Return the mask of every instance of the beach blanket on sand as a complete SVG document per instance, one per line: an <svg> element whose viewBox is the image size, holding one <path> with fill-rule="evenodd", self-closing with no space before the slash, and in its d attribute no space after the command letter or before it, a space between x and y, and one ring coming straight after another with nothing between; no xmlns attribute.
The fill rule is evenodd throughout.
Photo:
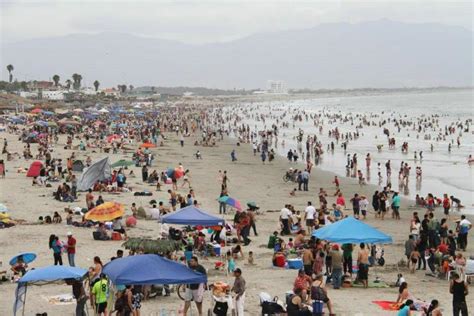
<svg viewBox="0 0 474 316"><path fill-rule="evenodd" d="M377 282L369 281L368 283L368 287L371 288L389 288L389 286L384 282ZM352 287L361 288L363 287L363 284L361 283L354 283L353 281L352 286Z"/></svg>
<svg viewBox="0 0 474 316"><path fill-rule="evenodd" d="M392 301L372 301L372 302L380 307L384 310L391 311L397 311L399 308L396 302Z"/></svg>

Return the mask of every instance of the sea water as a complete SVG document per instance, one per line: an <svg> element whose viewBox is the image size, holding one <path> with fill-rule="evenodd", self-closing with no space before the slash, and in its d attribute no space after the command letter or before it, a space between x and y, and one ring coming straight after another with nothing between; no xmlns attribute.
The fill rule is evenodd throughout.
<svg viewBox="0 0 474 316"><path fill-rule="evenodd" d="M273 101L245 104L227 109L228 113L257 113L257 115L243 115L244 119L240 123L249 124L252 131L270 129L278 117L280 121L290 122L288 128L279 128L277 152L285 157L289 149L297 149L298 144L296 138L301 128L304 133L302 147L305 152L306 135L316 135L323 145L324 155L317 166L342 176L346 175L347 154L358 154L358 167L366 178L370 172L369 183L379 185L377 173L377 163L381 162L382 186L387 183L385 162L390 159L392 171L391 180L393 190L398 191L398 173L401 161L409 163L411 169L408 185L399 191L412 200L417 193L424 197L429 193L441 198L444 193L458 197L466 207L463 211L471 213L474 208L474 195L473 182L474 166L467 163L469 155L474 154L473 99L474 91L470 89L465 90L397 93L369 96L358 96L344 95L332 97L285 101ZM393 119L417 122L418 118L431 116L436 114L438 122L435 131L428 129L419 133L409 126L398 131L393 123ZM358 129L360 137L349 142L346 151L341 147L342 141L337 144L334 138L328 137L328 130L337 127L341 133L354 132L364 116L370 121L376 122L376 126L363 126ZM301 121L291 119L295 114L304 112L308 114L325 113L333 114L337 113L352 119L345 122L341 120L328 123L328 119L323 117L323 130L321 134L311 118L306 120L304 114ZM456 132L439 140L435 140L439 133L444 134L445 127L461 122L466 129L466 121L470 124L468 133L456 127ZM390 137L395 137L397 146L393 149L388 148L387 136L383 132L384 126L390 130ZM422 179L419 183L415 179L415 166L422 166ZM365 157L368 152L372 156L371 170L366 169ZM408 153L402 153L401 146L403 142L408 142L409 148ZM326 146L333 141L336 145L334 152L328 151ZM414 151L423 152L423 158L415 160ZM379 120L392 120L381 128L378 124ZM312 179L312 185L317 187L317 179ZM459 136L461 143L459 149L456 142ZM379 144L383 146L381 152L376 149ZM452 147L450 153L447 149L450 142ZM258 115L265 117L265 123L261 120ZM432 140L427 140L425 135L430 135ZM281 120L282 113L288 114ZM300 155L300 160L305 156Z"/></svg>

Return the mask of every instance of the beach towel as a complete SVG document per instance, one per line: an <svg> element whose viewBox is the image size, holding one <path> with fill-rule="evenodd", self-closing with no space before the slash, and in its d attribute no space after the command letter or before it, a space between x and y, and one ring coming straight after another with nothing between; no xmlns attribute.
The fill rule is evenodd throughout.
<svg viewBox="0 0 474 316"><path fill-rule="evenodd" d="M384 282L377 282L369 281L368 283L368 287L371 288L389 288L389 286ZM361 283L352 283L352 287L361 288L363 287L363 284Z"/></svg>
<svg viewBox="0 0 474 316"><path fill-rule="evenodd" d="M397 303L393 301L372 301L372 302L380 307L384 310L391 311L398 311L399 307Z"/></svg>

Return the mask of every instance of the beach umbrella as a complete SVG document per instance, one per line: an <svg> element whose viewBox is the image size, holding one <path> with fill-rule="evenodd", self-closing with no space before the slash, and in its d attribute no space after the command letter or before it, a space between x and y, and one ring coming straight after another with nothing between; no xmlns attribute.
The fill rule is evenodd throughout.
<svg viewBox="0 0 474 316"><path fill-rule="evenodd" d="M117 139L120 139L121 137L121 136L117 134L114 134L107 136L106 140L108 141L106 142L110 142L109 143Z"/></svg>
<svg viewBox="0 0 474 316"><path fill-rule="evenodd" d="M9 262L10 265L15 265L17 262L19 257L23 257L23 261L24 263L28 263L32 262L36 259L37 255L34 253L30 253L26 252L24 253L20 253L11 258Z"/></svg>
<svg viewBox="0 0 474 316"><path fill-rule="evenodd" d="M56 113L49 111L43 111L42 114L49 116L53 115Z"/></svg>
<svg viewBox="0 0 474 316"><path fill-rule="evenodd" d="M72 111L76 113L80 113L84 112L84 110L79 108L77 108Z"/></svg>
<svg viewBox="0 0 474 316"><path fill-rule="evenodd" d="M57 122L60 124L63 125L81 125L81 123L74 120L61 120Z"/></svg>
<svg viewBox="0 0 474 316"><path fill-rule="evenodd" d="M109 113L109 111L107 109L103 108L98 111L100 113Z"/></svg>
<svg viewBox="0 0 474 316"><path fill-rule="evenodd" d="M48 127L58 127L58 126L56 122L48 122Z"/></svg>
<svg viewBox="0 0 474 316"><path fill-rule="evenodd" d="M88 220L103 222L108 221L115 219L124 215L124 205L116 202L106 202L92 209L85 214L85 219Z"/></svg>
<svg viewBox="0 0 474 316"><path fill-rule="evenodd" d="M174 176L175 170L171 168L168 168L166 172L167 177L171 178L172 177Z"/></svg>
<svg viewBox="0 0 474 316"><path fill-rule="evenodd" d="M181 177L184 175L184 171L180 168L178 167L174 169L174 174L176 179L182 178Z"/></svg>
<svg viewBox="0 0 474 316"><path fill-rule="evenodd" d="M140 145L140 147L145 148L155 148L156 146L155 144L151 143L144 143Z"/></svg>
<svg viewBox="0 0 474 316"><path fill-rule="evenodd" d="M121 123L117 124L118 129L119 128L122 128L127 127L127 124L125 123Z"/></svg>
<svg viewBox="0 0 474 316"><path fill-rule="evenodd" d="M219 197L218 201L222 203L224 203L228 205L237 209L238 210L242 210L241 205L239 201L231 197L227 196L221 196L223 197Z"/></svg>
<svg viewBox="0 0 474 316"><path fill-rule="evenodd" d="M32 110L31 113L36 114L41 113L43 110L39 108L36 108Z"/></svg>
<svg viewBox="0 0 474 316"><path fill-rule="evenodd" d="M130 161L122 159L116 162L111 165L112 168L122 167L126 167L136 164L132 161Z"/></svg>
<svg viewBox="0 0 474 316"><path fill-rule="evenodd" d="M48 122L40 120L36 122L35 121L35 125L43 127L47 127L48 126Z"/></svg>

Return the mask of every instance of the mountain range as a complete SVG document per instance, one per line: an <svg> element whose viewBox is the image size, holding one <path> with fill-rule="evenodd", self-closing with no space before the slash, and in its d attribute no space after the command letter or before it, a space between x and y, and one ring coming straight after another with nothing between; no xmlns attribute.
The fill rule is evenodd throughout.
<svg viewBox="0 0 474 316"><path fill-rule="evenodd" d="M119 33L78 34L49 38L42 38L1 44L2 79L7 79L6 64L14 64L14 77L18 80L44 80L58 74L63 82L74 73L82 74L84 84L91 86L94 80L99 80L102 87L120 84L203 87L229 89L238 88L265 88L268 80L282 80L291 88L360 88L367 87L380 88L446 86L473 86L473 32L464 28L439 24L422 24L404 23L387 20L380 20L355 24L343 23L322 24L310 29L294 30L257 34L229 42L200 44L189 44L180 42Z"/></svg>

